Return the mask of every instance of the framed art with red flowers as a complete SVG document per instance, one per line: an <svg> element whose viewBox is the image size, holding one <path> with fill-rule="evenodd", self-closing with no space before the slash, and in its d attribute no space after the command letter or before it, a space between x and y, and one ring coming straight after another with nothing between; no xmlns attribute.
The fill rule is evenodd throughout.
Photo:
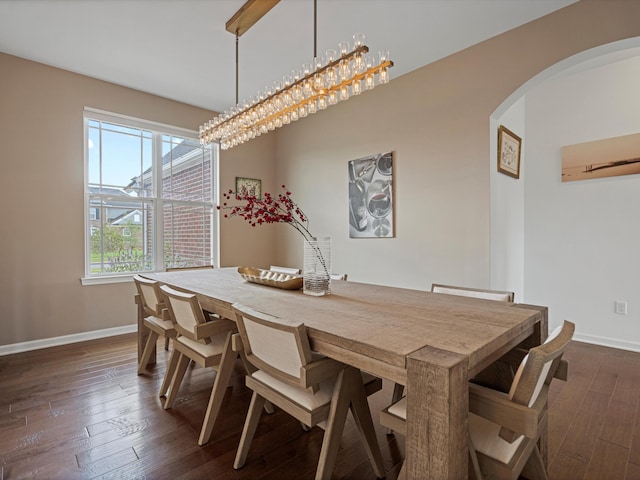
<svg viewBox="0 0 640 480"><path fill-rule="evenodd" d="M522 139L502 125L498 128L498 171L505 174L518 179L520 172L520 165L521 147Z"/></svg>

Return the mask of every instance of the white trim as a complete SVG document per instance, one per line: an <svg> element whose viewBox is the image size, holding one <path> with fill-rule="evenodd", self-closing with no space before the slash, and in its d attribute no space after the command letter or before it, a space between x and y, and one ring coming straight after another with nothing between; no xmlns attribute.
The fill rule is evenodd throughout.
<svg viewBox="0 0 640 480"><path fill-rule="evenodd" d="M63 345L91 340L132 333L137 332L137 324L104 329L87 332L56 337L25 342L0 346L0 356L8 355L17 353Z"/></svg>
<svg viewBox="0 0 640 480"><path fill-rule="evenodd" d="M85 118L89 117L92 119L104 121L111 123L117 123L118 119L127 126L134 127L144 130L149 130L172 135L179 137L185 137L197 140L199 136L199 132L194 130L178 127L151 121L129 116L84 106L84 113Z"/></svg>
<svg viewBox="0 0 640 480"><path fill-rule="evenodd" d="M640 343L632 342L604 337L598 336L579 334L574 334L573 340L581 342L614 348L636 352L640 352Z"/></svg>
<svg viewBox="0 0 640 480"><path fill-rule="evenodd" d="M114 276L101 276L83 277L80 279L83 286L92 285L104 284L125 283L132 282L133 274L134 273L130 274Z"/></svg>

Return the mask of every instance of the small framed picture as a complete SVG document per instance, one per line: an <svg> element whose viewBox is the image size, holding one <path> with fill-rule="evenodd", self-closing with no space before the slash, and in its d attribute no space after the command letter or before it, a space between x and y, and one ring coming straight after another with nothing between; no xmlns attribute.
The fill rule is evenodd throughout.
<svg viewBox="0 0 640 480"><path fill-rule="evenodd" d="M256 179L241 177L236 177L236 186L235 190L236 194L242 197L248 196L250 197L254 197L257 199L261 198L261 179Z"/></svg>
<svg viewBox="0 0 640 480"><path fill-rule="evenodd" d="M516 135L505 127L501 125L498 130L498 162L497 169L500 172L518 179L520 171L520 167L521 145L522 141L520 137Z"/></svg>

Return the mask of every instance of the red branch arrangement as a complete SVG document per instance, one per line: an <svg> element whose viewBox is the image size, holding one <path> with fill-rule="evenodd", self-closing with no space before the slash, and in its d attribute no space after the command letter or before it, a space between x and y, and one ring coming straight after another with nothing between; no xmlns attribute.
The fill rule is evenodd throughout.
<svg viewBox="0 0 640 480"><path fill-rule="evenodd" d="M222 205L217 206L218 210L229 210L224 215L225 218L236 216L242 218L248 222L254 227L258 225L273 223L287 223L297 230L308 241L314 238L308 229L309 223L308 219L304 213L295 202L291 199L291 192L287 190L285 185L281 185L284 192L275 197L269 193L264 193L263 198L259 199L254 195L241 195L231 190L223 194L225 200ZM228 205L227 200L234 199L245 203L242 205L236 205L232 206Z"/></svg>

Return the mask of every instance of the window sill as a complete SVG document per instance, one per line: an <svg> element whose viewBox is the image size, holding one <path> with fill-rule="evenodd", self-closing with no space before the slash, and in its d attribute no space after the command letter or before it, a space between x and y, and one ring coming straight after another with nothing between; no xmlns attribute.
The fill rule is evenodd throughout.
<svg viewBox="0 0 640 480"><path fill-rule="evenodd" d="M133 274L129 275L122 275L87 277L83 277L80 279L83 286L95 285L108 284L123 283L127 283L132 281Z"/></svg>

